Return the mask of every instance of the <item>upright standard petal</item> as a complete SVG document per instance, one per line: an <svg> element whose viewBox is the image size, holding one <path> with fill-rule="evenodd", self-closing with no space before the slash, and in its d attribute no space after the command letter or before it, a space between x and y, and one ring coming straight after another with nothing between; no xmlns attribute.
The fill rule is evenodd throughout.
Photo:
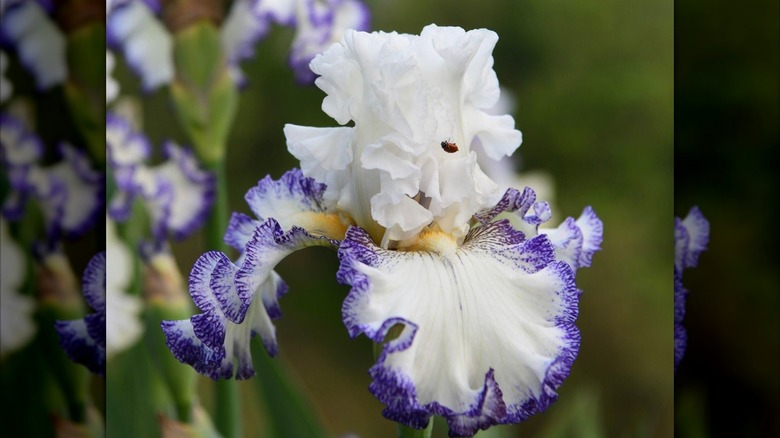
<svg viewBox="0 0 780 438"><path fill-rule="evenodd" d="M506 221L497 221L473 229L459 247L451 237L441 233L421 236L421 244L428 250L388 251L377 247L365 232L352 227L338 250L341 263L338 279L353 287L343 306L343 318L352 337L363 333L376 342L386 341L378 361L372 369L371 392L387 405L384 416L412 427L423 428L433 414L447 418L451 433L456 436L469 436L492 425L517 422L545 408L557 398L556 390L568 374L579 347L579 333L574 324L577 315L578 295L571 266L555 259L555 250L549 239L542 235L527 239Z"/></svg>
<svg viewBox="0 0 780 438"><path fill-rule="evenodd" d="M514 129L513 117L488 114L500 95L491 53L498 39L495 33L484 29L468 31L430 25L418 36L392 33L347 31L342 40L311 61L312 71L320 76L315 84L328 94L323 101L323 110L342 125L354 120L354 127L338 128L352 133L330 133L332 144L326 148L321 146L328 139L318 130L286 129L289 151L300 160L304 173L321 181L323 173L329 177L326 197L349 207L355 221L383 244L412 238L426 227L433 225L462 239L469 229L465 224L476 212L493 205L500 197L499 187L483 173L471 148L478 141L487 155L496 158L510 154L521 144L521 133ZM339 176L338 169L332 169L334 156L347 159L348 177Z"/></svg>

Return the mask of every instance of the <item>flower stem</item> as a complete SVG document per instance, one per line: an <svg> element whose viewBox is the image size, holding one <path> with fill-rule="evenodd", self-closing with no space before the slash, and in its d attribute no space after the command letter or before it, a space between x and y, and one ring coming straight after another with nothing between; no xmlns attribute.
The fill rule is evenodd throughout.
<svg viewBox="0 0 780 438"><path fill-rule="evenodd" d="M223 239L224 234L229 220L229 208L225 164L224 160L220 160L206 167L207 169L215 175L215 195L214 204L205 225L205 244L207 250L216 250L226 252L228 248Z"/></svg>
<svg viewBox="0 0 780 438"><path fill-rule="evenodd" d="M222 239L228 223L229 208L225 164L224 160L220 160L208 166L208 170L215 174L215 200L205 226L205 239L206 249L227 252L228 248ZM243 434L240 419L240 403L238 385L237 381L233 379L228 379L215 382L216 400L215 422L218 430L224 438L240 438Z"/></svg>
<svg viewBox="0 0 780 438"><path fill-rule="evenodd" d="M423 429L416 429L400 424L398 426L398 438L430 438L432 433L433 427L434 422L432 417L427 426Z"/></svg>

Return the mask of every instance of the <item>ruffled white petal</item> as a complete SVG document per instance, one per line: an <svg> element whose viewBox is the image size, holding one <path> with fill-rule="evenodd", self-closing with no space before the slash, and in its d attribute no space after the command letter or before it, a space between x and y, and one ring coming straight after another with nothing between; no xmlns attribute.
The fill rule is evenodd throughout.
<svg viewBox="0 0 780 438"><path fill-rule="evenodd" d="M347 31L342 40L311 61L312 70L320 76L315 83L327 93L322 109L342 125L354 120L355 128L343 128L327 147L322 144L329 140L318 130L289 129L288 148L300 161L305 174L327 183L329 199L345 200L355 221L377 238L376 223L387 230L383 240L405 240L413 237L432 222L440 229L461 238L465 235L468 221L474 213L492 205L501 197L497 187L480 169L470 146L476 141L480 142L486 154L496 158L510 154L520 145L521 137L510 115L496 116L486 112L496 104L500 94L491 56L497 37L493 32L482 29L467 32L459 28L441 28L430 24L419 36ZM340 168L351 155L348 170L352 178L345 178L327 161L337 157ZM440 145L445 141L455 143L459 149L449 154Z"/></svg>
<svg viewBox="0 0 780 438"><path fill-rule="evenodd" d="M340 280L354 286L343 307L344 320L352 336L362 333L380 343L395 324L402 328L398 337L385 345L382 355L371 373L374 378L371 391L388 405L385 416L413 426L430 414L444 415L449 421L451 432L459 436L473 434L478 428L505 422L516 422L543 408L556 397L554 391L568 372L579 345L579 334L573 323L576 318L578 294L571 269L567 264L554 261L552 244L542 235L528 241L504 221L477 227L462 246L446 251L386 251L374 245L361 230L352 228L340 249ZM441 234L430 239L451 239Z"/></svg>

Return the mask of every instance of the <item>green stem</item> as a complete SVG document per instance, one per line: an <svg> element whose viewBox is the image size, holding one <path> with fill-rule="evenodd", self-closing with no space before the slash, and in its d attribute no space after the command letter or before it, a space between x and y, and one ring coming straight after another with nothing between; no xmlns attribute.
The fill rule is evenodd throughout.
<svg viewBox="0 0 780 438"><path fill-rule="evenodd" d="M229 208L225 164L223 159L207 167L215 176L215 198L213 206L205 226L205 243L208 250L215 250L227 252L228 248L222 239L228 223ZM215 382L216 400L215 422L218 430L224 438L238 438L242 436L240 417L240 403L238 383L234 378Z"/></svg>
<svg viewBox="0 0 780 438"><path fill-rule="evenodd" d="M239 390L237 380L233 379L221 380L215 383L216 397L216 425L217 429L224 438L239 438L243 436L240 418Z"/></svg>
<svg viewBox="0 0 780 438"><path fill-rule="evenodd" d="M223 159L205 167L215 175L215 199L209 216L205 225L205 243L208 250L215 250L227 252L228 247L224 242L223 237L228 224L230 211L229 207L225 163Z"/></svg>
<svg viewBox="0 0 780 438"><path fill-rule="evenodd" d="M398 438L430 438L432 433L434 421L431 419L425 429L416 429L405 426L401 424L398 425Z"/></svg>

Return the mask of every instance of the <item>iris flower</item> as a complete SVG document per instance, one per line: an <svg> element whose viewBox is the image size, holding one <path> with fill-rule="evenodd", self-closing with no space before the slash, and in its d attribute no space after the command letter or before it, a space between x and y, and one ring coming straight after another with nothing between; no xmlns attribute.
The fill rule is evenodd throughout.
<svg viewBox="0 0 780 438"><path fill-rule="evenodd" d="M300 83L312 82L315 77L307 66L313 57L341 38L346 29L368 30L369 14L367 7L358 0L235 0L220 28L220 37L231 76L238 87L247 84L239 63L253 56L255 45L267 35L273 24L295 27L296 31L288 61ZM150 91L173 80L173 42L172 37L155 15L160 12L161 4L154 0L116 0L110 6L108 16L108 40L110 45L122 50L131 68L141 77L145 90Z"/></svg>
<svg viewBox="0 0 780 438"><path fill-rule="evenodd" d="M46 90L63 82L67 75L67 68L65 56L65 37L55 23L48 15L51 11L51 6L48 2L27 0L8 0L0 3L0 41L12 47L15 51L21 63L34 77L39 90Z"/></svg>
<svg viewBox="0 0 780 438"><path fill-rule="evenodd" d="M288 254L313 245L337 248L340 264L337 280L352 287L342 306L342 319L351 337L363 334L383 346L371 373L370 391L385 405L384 416L412 427L423 428L434 414L447 418L451 434L468 436L496 424L516 423L545 408L557 398L556 390L568 375L579 350L580 335L575 323L580 293L574 281L577 268L589 266L594 252L600 249L603 225L589 206L578 219L568 218L557 228L541 228L551 215L548 203L537 200L533 188L501 190L480 168L472 146L478 141L487 155L496 161L513 153L522 140L511 116L489 114L500 94L491 54L498 38L495 32L429 25L418 35L346 31L344 38L310 63L318 87L327 93L321 108L342 126L327 128L287 125L284 130L289 150L301 163L301 168L288 171L280 179L264 178L245 197L256 218L234 213L224 239L242 253L235 262L220 252L208 252L200 257L190 273L190 293L202 313L182 321L162 322L172 354L212 378L248 378L254 374L249 348L250 336L258 334L272 356L277 348L272 320L280 315L279 299L288 289L273 269ZM517 226L502 218L517 217Z"/></svg>
<svg viewBox="0 0 780 438"><path fill-rule="evenodd" d="M89 306L97 312L88 315L82 319L63 321L58 321L55 326L59 336L61 345L70 359L85 366L93 373L105 375L106 345L106 252L100 252L89 261L83 275L82 285L84 296Z"/></svg>
<svg viewBox="0 0 780 438"><path fill-rule="evenodd" d="M107 144L109 153L109 161L117 186L117 190L109 205L109 213L112 218L121 222L127 220L130 216L133 201L139 195L143 200L152 222L152 230L155 240L162 241L169 232L177 239L182 239L198 229L204 222L214 199L214 175L200 168L193 152L168 141L163 147L167 160L155 166L147 164L151 150L151 143L143 134L135 130L127 120L114 114L108 114L106 125Z"/></svg>
<svg viewBox="0 0 780 438"><path fill-rule="evenodd" d="M687 343L687 332L682 324L685 314L685 304L688 292L683 286L682 281L683 270L687 268L696 267L701 253L706 250L709 239L709 222L702 214L698 207L692 207L684 220L675 217L675 248L674 281L675 314L674 323L674 368L676 372L685 350Z"/></svg>
<svg viewBox="0 0 780 438"><path fill-rule="evenodd" d="M96 222L104 210L105 186L103 174L93 169L85 152L66 143L59 143L58 150L61 160L49 166L42 166L40 162L43 156L44 148L40 139L19 120L6 114L0 114L0 145L2 149L2 164L8 178L11 190L4 202L3 213L11 220L19 220L29 199L35 199L43 211L46 224L47 241L52 242L58 240L60 236L74 238L84 235Z"/></svg>

